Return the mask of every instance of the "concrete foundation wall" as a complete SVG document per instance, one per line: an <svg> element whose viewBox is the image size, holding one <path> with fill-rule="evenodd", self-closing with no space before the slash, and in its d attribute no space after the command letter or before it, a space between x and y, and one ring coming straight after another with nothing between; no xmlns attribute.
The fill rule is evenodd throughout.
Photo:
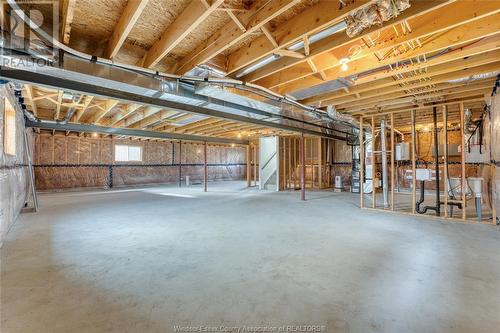
<svg viewBox="0 0 500 333"><path fill-rule="evenodd" d="M0 247L4 237L24 206L27 199L29 187L28 176L28 171L25 160L25 153L23 132L24 128L23 116L21 110L16 108L16 105L12 90L6 85L0 85ZM15 155L9 155L4 152L4 123L5 105L4 98L7 98L12 106L16 109L16 136Z"/></svg>
<svg viewBox="0 0 500 333"><path fill-rule="evenodd" d="M74 188L97 187L106 188L120 186L167 183L175 183L179 181L179 171L183 182L188 175L193 183L203 181L204 144L192 143L182 143L180 152L178 142L150 141L79 136L75 133L66 134L57 132L55 134L43 132L35 135L35 149L34 156L36 184L38 190L53 190ZM246 148L215 145L209 144L207 148L208 175L209 181L218 180L243 180L246 176ZM114 153L115 144L128 144L142 147L143 160L139 162L115 162Z"/></svg>

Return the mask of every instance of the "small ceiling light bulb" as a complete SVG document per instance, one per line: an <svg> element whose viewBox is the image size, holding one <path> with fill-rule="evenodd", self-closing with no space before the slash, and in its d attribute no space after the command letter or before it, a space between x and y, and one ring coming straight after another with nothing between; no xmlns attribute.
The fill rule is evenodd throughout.
<svg viewBox="0 0 500 333"><path fill-rule="evenodd" d="M348 62L351 60L347 57L344 57L339 60L339 62L341 65L341 70L343 71L347 71L349 68Z"/></svg>
<svg viewBox="0 0 500 333"><path fill-rule="evenodd" d="M238 133L237 137L240 138L242 137L241 133Z"/></svg>
<svg viewBox="0 0 500 333"><path fill-rule="evenodd" d="M97 136L98 138L98 133L92 133L92 137L96 138Z"/></svg>

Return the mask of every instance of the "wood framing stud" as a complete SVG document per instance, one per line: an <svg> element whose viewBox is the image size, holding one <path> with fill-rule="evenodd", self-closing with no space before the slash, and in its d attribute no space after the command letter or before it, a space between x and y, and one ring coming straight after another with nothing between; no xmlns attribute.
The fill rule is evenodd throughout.
<svg viewBox="0 0 500 333"><path fill-rule="evenodd" d="M461 145L461 190L462 212L462 219L465 220L466 218L466 196L467 182L466 178L465 159L465 131L464 108L464 104L460 102L459 106L460 118L460 123Z"/></svg>
<svg viewBox="0 0 500 333"><path fill-rule="evenodd" d="M246 29L244 25L232 11L227 11L228 16L229 16L242 32L246 32Z"/></svg>
<svg viewBox="0 0 500 333"><path fill-rule="evenodd" d="M105 52L105 57L110 59L114 57L118 52L121 46L122 46L131 30L143 11L147 4L148 4L149 0L129 0L121 15L121 16L107 45Z"/></svg>
<svg viewBox="0 0 500 333"><path fill-rule="evenodd" d="M74 11L76 4L76 0L62 0L61 4L62 14L62 19L60 40L65 44L69 44L71 29L72 24L74 15Z"/></svg>
<svg viewBox="0 0 500 333"><path fill-rule="evenodd" d="M306 199L306 195L305 197L306 192L305 175L305 160L305 141L304 134L301 134L300 141L300 174L301 194L301 200L305 201Z"/></svg>
<svg viewBox="0 0 500 333"><path fill-rule="evenodd" d="M208 9L203 2L199 0L193 0L188 6L163 33L159 40L157 41L145 55L143 59L143 66L149 68L154 66L171 51L189 34L197 27L211 14L225 1L223 0L214 0Z"/></svg>
<svg viewBox="0 0 500 333"><path fill-rule="evenodd" d="M274 37L266 26L262 26L261 29L264 34L267 38L273 45L275 48L279 48L279 45Z"/></svg>

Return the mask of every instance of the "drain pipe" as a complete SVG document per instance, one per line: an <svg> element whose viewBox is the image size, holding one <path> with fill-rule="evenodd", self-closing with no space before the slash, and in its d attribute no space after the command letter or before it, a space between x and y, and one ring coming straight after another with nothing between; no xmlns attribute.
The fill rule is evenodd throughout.
<svg viewBox="0 0 500 333"><path fill-rule="evenodd" d="M436 195L436 202L435 206L426 206L422 208L420 206L424 200L425 190L424 186L426 181L421 180L420 193L420 198L416 205L416 211L420 214L425 214L429 210L433 210L436 212L436 216L440 216L440 206L441 204L440 199L440 195L439 158L439 147L438 134L439 130L437 126L437 107L433 105L433 112L434 134L434 153L435 157L434 162L435 175Z"/></svg>
<svg viewBox="0 0 500 333"><path fill-rule="evenodd" d="M385 208L389 207L388 198L388 185L387 162L386 139L386 124L385 120L381 120L381 133L380 131L381 138L382 160L382 171L383 193L383 200L384 206Z"/></svg>

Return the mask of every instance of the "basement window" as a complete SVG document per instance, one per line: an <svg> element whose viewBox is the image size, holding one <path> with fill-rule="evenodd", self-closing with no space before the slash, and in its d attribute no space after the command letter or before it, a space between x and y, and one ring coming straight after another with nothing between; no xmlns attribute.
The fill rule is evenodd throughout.
<svg viewBox="0 0 500 333"><path fill-rule="evenodd" d="M8 99L4 97L4 150L5 154L10 155L16 155L16 113L14 108Z"/></svg>
<svg viewBox="0 0 500 333"><path fill-rule="evenodd" d="M119 144L115 145L115 161L122 162L138 162L142 161L142 147L138 146L128 145L117 145Z"/></svg>

